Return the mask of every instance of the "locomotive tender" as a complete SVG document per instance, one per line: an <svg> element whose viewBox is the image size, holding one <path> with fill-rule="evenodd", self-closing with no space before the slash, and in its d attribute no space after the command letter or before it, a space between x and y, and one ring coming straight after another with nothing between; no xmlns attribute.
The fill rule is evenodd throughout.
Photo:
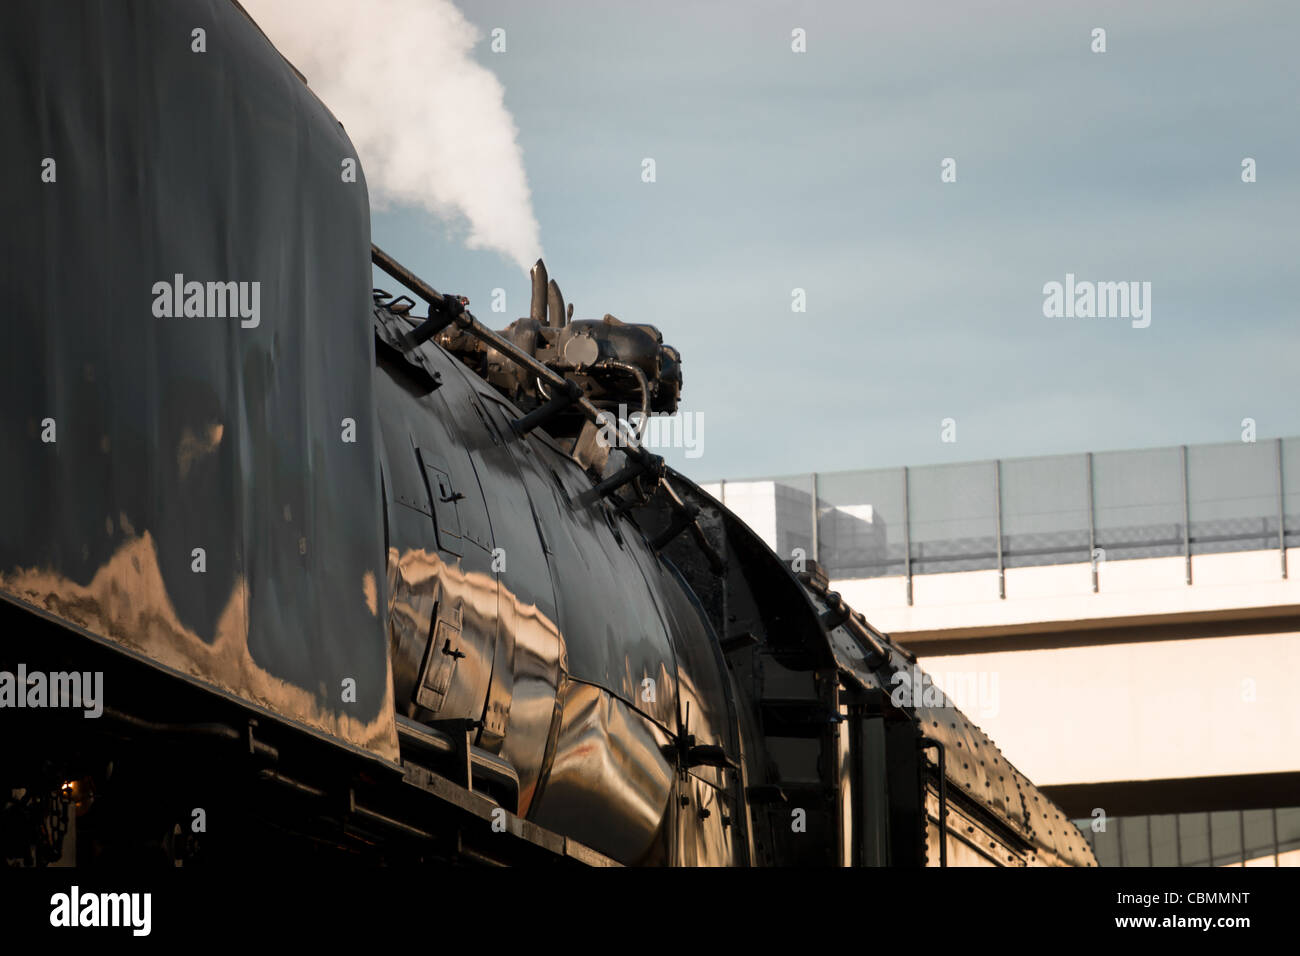
<svg viewBox="0 0 1300 956"><path fill-rule="evenodd" d="M898 697L917 678L914 658L831 592L819 567L779 558L734 514L639 444L612 408L671 414L681 393L681 358L650 325L578 319L538 262L529 316L495 332L371 244L365 178L339 175L355 154L343 129L235 2L52 4L21 0L7 9L0 114L9 132L3 185L6 373L0 381L0 672L24 677L0 688L0 839L10 863L347 858L390 861L695 865L1096 865L1086 840L950 701ZM416 298L372 290L372 261ZM207 35L202 55L190 48L194 28Z"/></svg>

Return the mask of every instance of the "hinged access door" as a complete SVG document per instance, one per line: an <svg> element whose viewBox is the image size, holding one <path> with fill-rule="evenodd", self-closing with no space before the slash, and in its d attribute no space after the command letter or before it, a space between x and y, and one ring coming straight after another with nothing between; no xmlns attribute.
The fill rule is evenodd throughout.
<svg viewBox="0 0 1300 956"><path fill-rule="evenodd" d="M460 647L462 632L462 618L460 604L448 605L446 601L440 601L435 611L432 634L416 689L416 704L436 713L440 710L452 680L458 660L465 656Z"/></svg>

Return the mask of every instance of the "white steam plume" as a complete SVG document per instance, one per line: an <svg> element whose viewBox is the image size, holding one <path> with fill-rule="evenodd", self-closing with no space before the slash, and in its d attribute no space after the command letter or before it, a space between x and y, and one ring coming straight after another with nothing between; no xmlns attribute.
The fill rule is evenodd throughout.
<svg viewBox="0 0 1300 956"><path fill-rule="evenodd" d="M420 205L444 220L463 216L468 224L467 246L497 250L527 269L542 251L514 121L504 105L504 88L495 75L472 59L471 52L480 34L448 0L243 0L243 6L277 47L308 79L312 88L343 125L359 153L374 199Z"/></svg>

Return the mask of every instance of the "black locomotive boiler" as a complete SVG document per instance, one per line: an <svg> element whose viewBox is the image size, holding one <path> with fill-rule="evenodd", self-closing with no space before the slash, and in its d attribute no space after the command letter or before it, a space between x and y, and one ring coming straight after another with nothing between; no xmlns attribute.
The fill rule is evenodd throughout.
<svg viewBox="0 0 1300 956"><path fill-rule="evenodd" d="M614 409L674 413L682 386L681 358L649 324L577 319L539 262L528 316L496 332L372 245L365 177L339 175L356 154L344 130L235 2L56 4L17 0L0 35L0 119L10 134L3 154L5 375L0 378L0 838L10 863L209 862L315 858L439 862L703 865L1095 865L1086 840L946 697L899 700L896 688L917 678L914 658L831 592L820 569L778 557L733 513L646 449ZM407 292L373 290L372 262ZM205 52L192 51L194 29L205 30Z"/></svg>

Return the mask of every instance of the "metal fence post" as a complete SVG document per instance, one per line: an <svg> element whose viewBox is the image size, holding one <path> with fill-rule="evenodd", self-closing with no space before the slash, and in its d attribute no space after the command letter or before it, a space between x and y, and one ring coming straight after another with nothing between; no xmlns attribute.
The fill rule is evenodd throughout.
<svg viewBox="0 0 1300 956"><path fill-rule="evenodd" d="M1187 585L1192 585L1192 574L1190 544L1190 522L1188 464L1187 445L1180 445L1180 452L1183 517L1183 539L1185 563L1185 580Z"/></svg>
<svg viewBox="0 0 1300 956"><path fill-rule="evenodd" d="M812 559L820 564L820 557L818 527L818 473L814 472L811 475L811 514L812 524L811 543Z"/></svg>
<svg viewBox="0 0 1300 956"><path fill-rule="evenodd" d="M1091 567L1092 591L1098 593L1099 586L1098 563L1096 555L1096 534L1094 480L1093 453L1089 452L1086 455L1089 535L1089 560Z"/></svg>
<svg viewBox="0 0 1300 956"><path fill-rule="evenodd" d="M1287 579L1288 575L1285 536L1285 507L1283 461L1283 447L1282 438L1279 437L1276 442L1278 505L1278 541L1280 557L1282 579Z"/></svg>
<svg viewBox="0 0 1300 956"><path fill-rule="evenodd" d="M998 571L999 595L1000 599L1006 599L1003 547L1002 505L1000 485L1000 459L994 459L994 483L997 567Z"/></svg>
<svg viewBox="0 0 1300 956"><path fill-rule="evenodd" d="M909 469L905 465L902 469L903 499L903 533L905 553L904 557L906 586L906 598L908 606L913 605L913 586L911 562L910 531Z"/></svg>

